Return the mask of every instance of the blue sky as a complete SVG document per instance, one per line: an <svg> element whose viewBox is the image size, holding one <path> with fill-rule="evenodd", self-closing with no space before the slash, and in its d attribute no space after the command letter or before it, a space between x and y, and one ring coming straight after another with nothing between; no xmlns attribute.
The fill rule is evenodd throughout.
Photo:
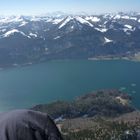
<svg viewBox="0 0 140 140"><path fill-rule="evenodd" d="M89 13L99 13L112 12L125 11L123 12L131 11L135 11L140 12L140 0L0 0L0 15L13 14L37 14L51 12L57 11L70 12L81 12L81 11Z"/></svg>

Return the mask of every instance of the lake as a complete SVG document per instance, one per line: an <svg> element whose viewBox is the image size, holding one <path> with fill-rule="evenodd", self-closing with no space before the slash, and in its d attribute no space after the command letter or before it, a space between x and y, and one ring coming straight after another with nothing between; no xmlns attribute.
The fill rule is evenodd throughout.
<svg viewBox="0 0 140 140"><path fill-rule="evenodd" d="M71 100L76 97L83 94L88 93L95 90L102 89L115 88L123 90L127 92L133 96L133 101L136 106L140 108L140 62L135 62L120 60L100 61L78 60L66 60L62 61L50 61L45 63L37 64L25 67L19 67L3 70L0 71L0 111L5 111L13 109L26 108L32 107L37 104L47 103L58 100Z"/></svg>

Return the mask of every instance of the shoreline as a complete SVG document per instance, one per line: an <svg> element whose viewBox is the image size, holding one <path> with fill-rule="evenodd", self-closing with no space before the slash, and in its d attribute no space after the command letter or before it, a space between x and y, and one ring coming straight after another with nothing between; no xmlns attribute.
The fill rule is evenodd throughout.
<svg viewBox="0 0 140 140"><path fill-rule="evenodd" d="M124 60L134 62L140 62L140 59L138 59L134 57L95 57L91 58L88 58L88 60L95 61L100 61L109 60L107 61L114 60Z"/></svg>
<svg viewBox="0 0 140 140"><path fill-rule="evenodd" d="M56 61L60 62L58 61L67 61L76 60L74 61L82 60L97 61L110 61L115 60L113 61L117 60L115 61L121 60L133 62L140 62L140 59L125 57L92 57L94 58L80 59L56 59L43 61L37 62L32 62L21 64L12 64L4 66L0 66L0 71L6 70L9 69L17 68L28 67L32 65L40 64L48 62L52 62Z"/></svg>

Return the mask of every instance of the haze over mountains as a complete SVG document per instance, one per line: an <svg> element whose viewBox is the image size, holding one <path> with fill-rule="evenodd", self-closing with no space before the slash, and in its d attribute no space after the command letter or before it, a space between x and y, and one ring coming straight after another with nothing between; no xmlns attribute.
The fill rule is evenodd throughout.
<svg viewBox="0 0 140 140"><path fill-rule="evenodd" d="M71 15L59 14L55 16L51 15L33 16L1 16L0 19L0 67L22 64L29 64L38 62L43 61L57 59L85 59L89 58L109 56L114 57L128 57L133 56L139 52L140 48L140 13L128 13L109 14L95 15L85 15L87 14Z"/></svg>

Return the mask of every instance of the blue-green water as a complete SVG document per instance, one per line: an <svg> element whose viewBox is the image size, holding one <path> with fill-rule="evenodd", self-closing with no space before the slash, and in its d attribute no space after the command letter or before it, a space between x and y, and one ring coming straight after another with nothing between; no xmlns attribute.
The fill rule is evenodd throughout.
<svg viewBox="0 0 140 140"><path fill-rule="evenodd" d="M140 63L138 62L123 61L121 60L113 61L115 60L107 61L99 61L77 60L72 60L70 61L52 61L40 64L33 65L26 67L21 67L4 70L0 71L0 111L2 111L19 108L27 108L37 104L46 103L57 100L70 100L82 94L88 93L93 90L113 88L123 89L125 91L129 92L134 98L134 104L140 108Z"/></svg>

